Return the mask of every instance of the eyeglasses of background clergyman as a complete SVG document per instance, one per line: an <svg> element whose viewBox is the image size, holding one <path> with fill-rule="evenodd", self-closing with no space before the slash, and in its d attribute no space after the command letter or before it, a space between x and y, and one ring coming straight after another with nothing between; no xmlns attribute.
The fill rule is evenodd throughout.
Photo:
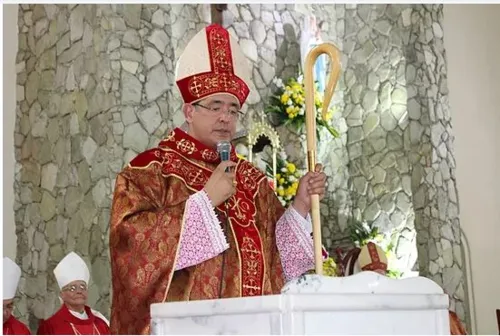
<svg viewBox="0 0 500 336"><path fill-rule="evenodd" d="M62 290L65 291L75 292L78 289L82 290L80 291L85 291L87 290L87 286L84 284L80 284L78 285L74 285L63 287Z"/></svg>

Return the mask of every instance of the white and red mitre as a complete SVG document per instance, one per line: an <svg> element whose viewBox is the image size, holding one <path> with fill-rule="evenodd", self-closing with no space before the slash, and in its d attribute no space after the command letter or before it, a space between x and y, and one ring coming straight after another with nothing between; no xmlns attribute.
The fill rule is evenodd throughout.
<svg viewBox="0 0 500 336"><path fill-rule="evenodd" d="M84 281L87 285L89 284L90 274L89 270L84 260L77 254L73 252L71 252L62 259L56 267L53 272L55 276L56 280L58 284L61 289L65 286L74 281Z"/></svg>
<svg viewBox="0 0 500 336"><path fill-rule="evenodd" d="M372 271L380 273L385 275L387 271L388 265L388 260L386 255L382 248L372 242L368 242L368 244L362 247L358 259L358 264L362 271Z"/></svg>
<svg viewBox="0 0 500 336"><path fill-rule="evenodd" d="M177 62L175 76L177 85L185 103L192 103L213 95L223 93L230 94L237 98L242 106L250 92L248 84L251 80L249 63L236 40L228 31L219 25L213 23L196 34L187 45Z"/></svg>
<svg viewBox="0 0 500 336"><path fill-rule="evenodd" d="M3 300L9 300L15 297L18 285L21 275L21 270L19 266L15 262L5 256L3 259Z"/></svg>

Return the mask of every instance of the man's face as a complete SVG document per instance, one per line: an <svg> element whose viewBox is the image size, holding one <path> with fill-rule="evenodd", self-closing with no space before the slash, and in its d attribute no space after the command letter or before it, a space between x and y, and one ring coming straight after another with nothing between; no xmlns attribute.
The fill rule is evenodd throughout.
<svg viewBox="0 0 500 336"><path fill-rule="evenodd" d="M189 134L201 142L210 147L215 148L219 141L231 141L235 135L237 122L241 115L239 102L234 96L226 94L218 94L192 104L185 104L183 108L187 123L189 124Z"/></svg>
<svg viewBox="0 0 500 336"><path fill-rule="evenodd" d="M78 306L86 304L88 295L88 291L87 284L83 281L77 280L79 281L74 281L63 287L60 294L61 299L67 304L71 306Z"/></svg>
<svg viewBox="0 0 500 336"><path fill-rule="evenodd" d="M6 299L8 300L3 300L3 319L4 323L6 322L8 318L12 315L13 308L14 306L14 302L13 304L14 299Z"/></svg>

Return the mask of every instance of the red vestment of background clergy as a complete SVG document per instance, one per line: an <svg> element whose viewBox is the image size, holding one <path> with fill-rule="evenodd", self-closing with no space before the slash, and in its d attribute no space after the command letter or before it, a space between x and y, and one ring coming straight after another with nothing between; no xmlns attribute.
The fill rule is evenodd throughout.
<svg viewBox="0 0 500 336"><path fill-rule="evenodd" d="M40 335L109 335L110 333L108 325L100 318L94 315L89 307L85 305L85 310L89 319L80 319L73 315L64 304L63 304L59 310L53 315L49 319L41 321L37 334Z"/></svg>
<svg viewBox="0 0 500 336"><path fill-rule="evenodd" d="M111 332L115 334L148 334L150 327L150 304L159 302L197 300L273 294L279 293L284 283L284 278L275 237L275 225L285 211L264 175L247 161L237 159L233 149L231 159L236 162L237 193L227 201L229 211L222 205L217 208L230 248L223 253L197 265L174 271L179 248L179 241L184 223L183 219L186 201L190 195L202 189L220 160L217 152L194 139L180 129L175 129L158 147L140 154L117 176L111 214L110 241L113 297L111 316Z"/></svg>
<svg viewBox="0 0 500 336"><path fill-rule="evenodd" d="M25 324L16 319L12 314L3 324L3 335L31 335L30 331Z"/></svg>

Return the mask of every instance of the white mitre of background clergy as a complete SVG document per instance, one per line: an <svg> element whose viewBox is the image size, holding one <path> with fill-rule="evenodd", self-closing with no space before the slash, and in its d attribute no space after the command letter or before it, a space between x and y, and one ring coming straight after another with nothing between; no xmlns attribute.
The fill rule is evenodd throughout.
<svg viewBox="0 0 500 336"><path fill-rule="evenodd" d="M251 80L251 68L249 62L238 44L237 40L225 29L219 25L213 23L196 34L187 45L176 64L175 76L176 82L185 103L193 103L215 94L224 93L230 94L237 98L242 106L250 92L248 84Z"/></svg>
<svg viewBox="0 0 500 336"><path fill-rule="evenodd" d="M84 281L88 286L90 275L89 270L84 260L80 256L73 252L71 252L63 258L59 263L54 270L54 274L58 283L58 284L61 289L68 284L74 281Z"/></svg>
<svg viewBox="0 0 500 336"><path fill-rule="evenodd" d="M13 261L9 258L5 257L3 259L3 300L9 300L15 297L18 285L21 275L21 270L19 266Z"/></svg>

